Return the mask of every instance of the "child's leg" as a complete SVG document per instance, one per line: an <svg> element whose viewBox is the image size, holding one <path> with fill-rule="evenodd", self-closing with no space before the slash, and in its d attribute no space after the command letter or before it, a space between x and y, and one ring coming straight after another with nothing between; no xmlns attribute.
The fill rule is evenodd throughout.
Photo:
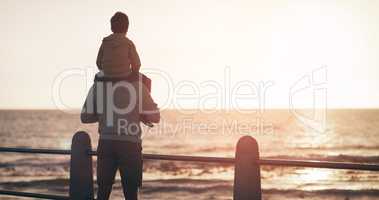
<svg viewBox="0 0 379 200"><path fill-rule="evenodd" d="M139 73L139 77L143 80L141 80L143 85L144 84L147 89L150 94L151 92L151 79L144 75L145 74ZM141 121L146 125L150 127L153 127L153 124L150 122L146 120L145 121L145 116L143 115L139 116L141 117Z"/></svg>
<svg viewBox="0 0 379 200"><path fill-rule="evenodd" d="M140 73L141 79L142 77L142 82L148 90L150 94L151 92L151 79L144 75L145 74Z"/></svg>

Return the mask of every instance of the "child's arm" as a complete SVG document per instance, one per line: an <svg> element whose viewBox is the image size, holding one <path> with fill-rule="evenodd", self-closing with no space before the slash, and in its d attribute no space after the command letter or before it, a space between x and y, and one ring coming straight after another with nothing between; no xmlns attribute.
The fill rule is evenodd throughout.
<svg viewBox="0 0 379 200"><path fill-rule="evenodd" d="M135 46L132 41L129 40L130 42L131 47L129 52L129 56L131 63L130 62L132 71L136 72L140 72L139 71L141 64L140 59Z"/></svg>
<svg viewBox="0 0 379 200"><path fill-rule="evenodd" d="M102 43L99 49L96 61L96 64L99 70L102 70L101 62L103 54L103 46Z"/></svg>

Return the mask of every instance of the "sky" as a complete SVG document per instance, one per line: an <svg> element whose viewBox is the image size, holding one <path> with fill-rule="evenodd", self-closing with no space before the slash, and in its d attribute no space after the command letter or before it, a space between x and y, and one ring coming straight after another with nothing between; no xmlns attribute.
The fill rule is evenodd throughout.
<svg viewBox="0 0 379 200"><path fill-rule="evenodd" d="M379 2L372 0L341 1L323 0L316 1L274 0L262 1L246 0L194 0L190 1L178 0L81 1L35 0L0 0L0 60L0 82L2 89L0 96L0 109L75 109L81 107L93 77L97 70L95 63L97 52L102 39L111 33L109 19L117 11L125 12L129 16L130 22L128 36L135 44L142 61L142 71L153 79L152 96L162 108L217 108L234 107L250 109L263 105L268 108L327 106L331 108L366 108L379 106Z"/></svg>

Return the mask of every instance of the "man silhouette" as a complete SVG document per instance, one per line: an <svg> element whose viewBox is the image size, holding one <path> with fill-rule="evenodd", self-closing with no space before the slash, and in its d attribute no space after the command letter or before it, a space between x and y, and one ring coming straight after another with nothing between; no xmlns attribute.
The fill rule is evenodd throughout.
<svg viewBox="0 0 379 200"><path fill-rule="evenodd" d="M81 119L82 123L99 123L99 132L100 136L97 151L98 155L97 160L97 181L98 187L97 200L107 200L109 198L117 169L120 171L122 185L125 198L129 200L138 200L138 189L142 183L142 151L141 128L140 124L142 115L146 121L153 123L158 123L160 119L160 114L157 106L154 102L147 88L140 80L130 81L119 79L116 80L96 78L95 83L90 90L82 110ZM102 77L98 73L97 77Z"/></svg>

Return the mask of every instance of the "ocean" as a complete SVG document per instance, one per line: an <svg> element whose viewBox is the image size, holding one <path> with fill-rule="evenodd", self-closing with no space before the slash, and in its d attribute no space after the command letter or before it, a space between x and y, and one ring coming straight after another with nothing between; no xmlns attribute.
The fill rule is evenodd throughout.
<svg viewBox="0 0 379 200"><path fill-rule="evenodd" d="M322 131L300 120L298 116L288 110L241 111L193 110L163 110L161 123L152 128L144 127L143 140L143 152L164 154L233 157L238 139L244 135L251 135L258 141L261 157L268 158L318 160L369 163L379 164L379 110L371 109L337 109L326 112L326 125ZM379 172L293 167L261 166L263 200L287 200L307 199L316 200L320 199L363 200L379 199ZM234 169L232 165L173 161L157 161L145 160L144 165L143 186L140 192L141 199L232 199ZM85 125L80 123L78 111L40 110L0 110L0 147L17 147L69 149L71 144L71 138L76 131L83 130L91 134L92 148L96 149L98 137L96 124ZM68 195L69 156L60 156L32 154L0 153L0 189ZM122 199L122 191L118 177L112 193L112 199ZM18 199L8 196L0 196L0 199ZM310 110L302 110L305 114L313 112Z"/></svg>

